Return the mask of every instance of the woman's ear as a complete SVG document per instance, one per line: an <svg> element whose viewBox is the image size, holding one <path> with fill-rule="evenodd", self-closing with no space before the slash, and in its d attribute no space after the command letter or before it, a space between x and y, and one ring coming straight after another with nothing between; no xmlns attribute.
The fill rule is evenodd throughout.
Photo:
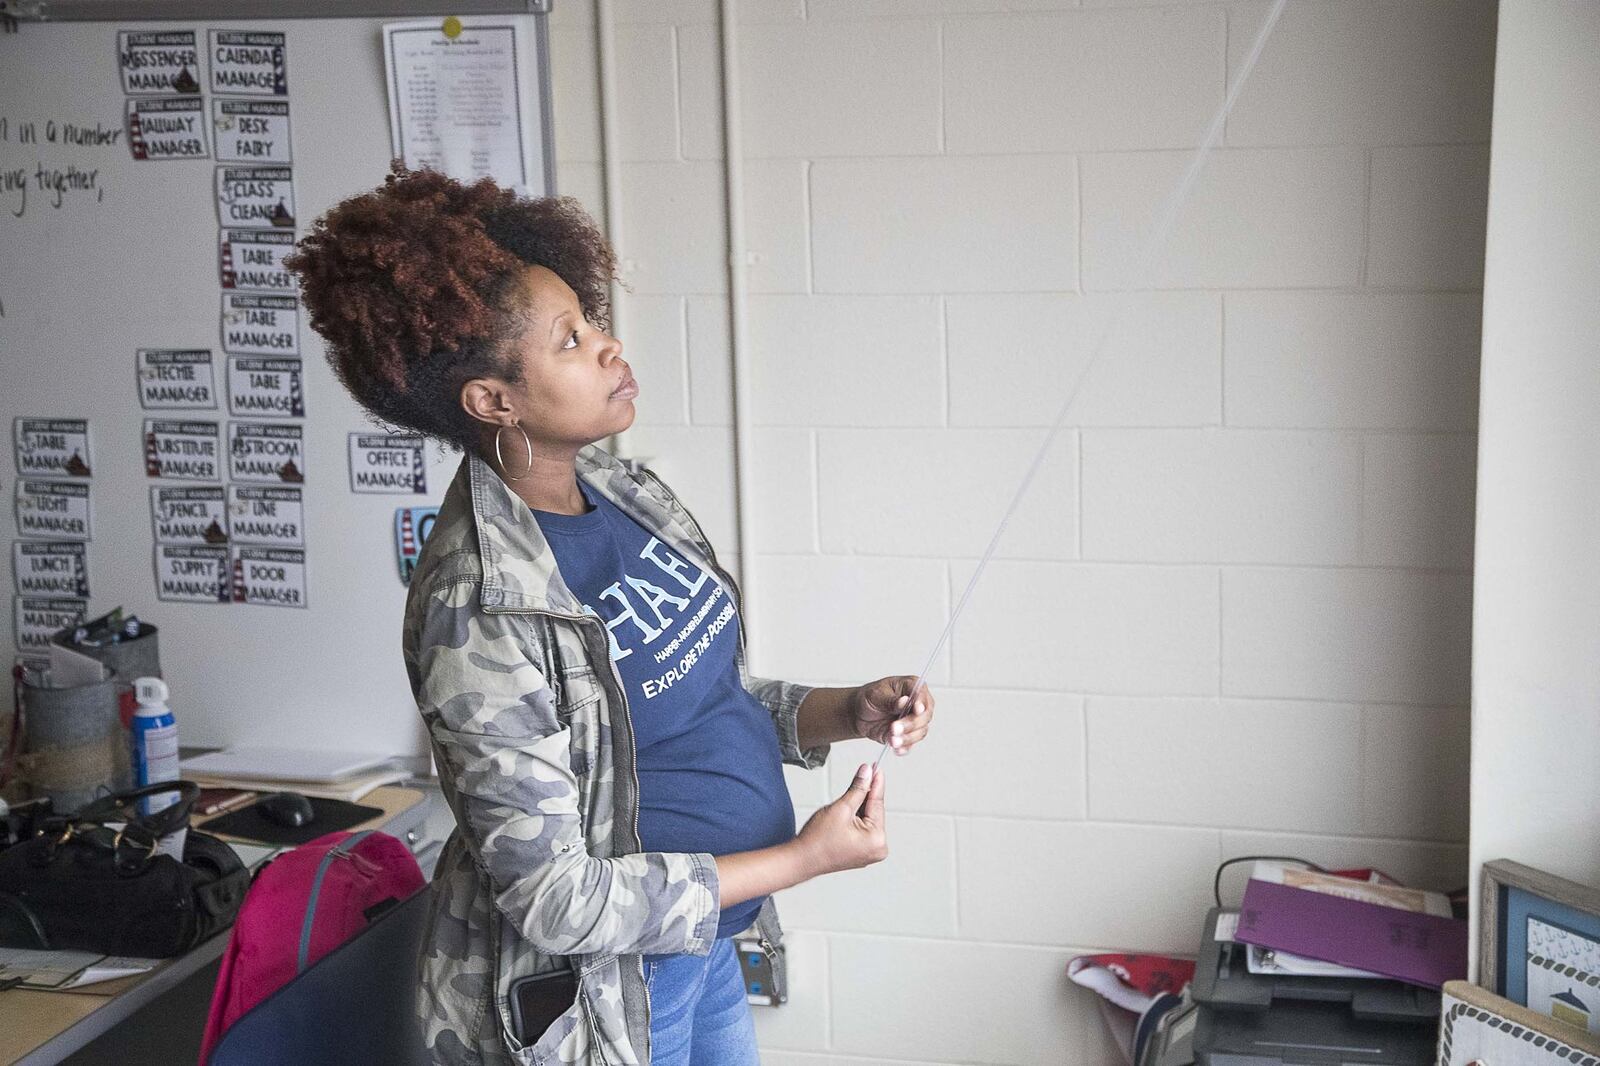
<svg viewBox="0 0 1600 1066"><path fill-rule="evenodd" d="M504 384L494 379L484 378L472 378L463 384L460 396L462 407L471 418L488 425L497 426L507 424L508 416L514 419L516 414Z"/></svg>

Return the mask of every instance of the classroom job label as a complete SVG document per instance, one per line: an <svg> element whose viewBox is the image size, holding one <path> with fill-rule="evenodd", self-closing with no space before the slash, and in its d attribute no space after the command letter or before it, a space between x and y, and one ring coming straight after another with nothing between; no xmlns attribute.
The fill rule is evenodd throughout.
<svg viewBox="0 0 1600 1066"><path fill-rule="evenodd" d="M217 405L214 381L212 351L203 349L141 349L136 350L137 373L141 406L146 409L215 409Z"/></svg>
<svg viewBox="0 0 1600 1066"><path fill-rule="evenodd" d="M415 434L373 434L351 433L348 438L351 490L358 493L426 493L423 437Z"/></svg>
<svg viewBox="0 0 1600 1066"><path fill-rule="evenodd" d="M224 292L222 296L221 326L222 344L226 353L238 355L273 355L298 356L299 316L298 298L291 296L256 295Z"/></svg>
<svg viewBox="0 0 1600 1066"><path fill-rule="evenodd" d="M199 75L200 63L195 33L191 31L171 31L151 32L121 31L118 35L118 53L124 92L129 95L164 94L198 95L202 88Z"/></svg>
<svg viewBox="0 0 1600 1066"><path fill-rule="evenodd" d="M13 569L17 592L23 596L53 598L90 596L85 544L76 542L14 541Z"/></svg>
<svg viewBox="0 0 1600 1066"><path fill-rule="evenodd" d="M89 429L87 420L30 418L18 417L14 422L15 465L18 475L52 475L88 478L92 475Z"/></svg>
<svg viewBox="0 0 1600 1066"><path fill-rule="evenodd" d="M229 477L235 481L277 483L299 483L304 481L304 464L303 427L299 425L243 422L229 422Z"/></svg>
<svg viewBox="0 0 1600 1066"><path fill-rule="evenodd" d="M133 159L143 161L209 158L209 153L205 136L203 103L199 98L129 98L126 103L126 121L128 142Z"/></svg>
<svg viewBox="0 0 1600 1066"><path fill-rule="evenodd" d="M235 602L273 606L302 608L307 607L304 550L254 547L234 547L233 552L233 595Z"/></svg>
<svg viewBox="0 0 1600 1066"><path fill-rule="evenodd" d="M51 636L59 630L82 623L87 616L88 602L87 598L56 598L52 599L17 596L15 600L14 629L17 650L24 652L48 652Z"/></svg>
<svg viewBox="0 0 1600 1066"><path fill-rule="evenodd" d="M286 35L281 32L243 32L212 29L210 35L211 91L217 93L239 95L282 96L287 94L286 65Z"/></svg>
<svg viewBox="0 0 1600 1066"><path fill-rule="evenodd" d="M295 223L292 172L289 167L217 167L216 172L216 197L220 224L224 227L243 227L293 229Z"/></svg>
<svg viewBox="0 0 1600 1066"><path fill-rule="evenodd" d="M300 359L294 358L269 358L232 356L229 360L229 412L235 415L293 417L305 417Z"/></svg>
<svg viewBox="0 0 1600 1066"><path fill-rule="evenodd" d="M85 483L50 481L20 480L16 483L15 515L18 533L23 536L87 541L91 539L91 505L90 486Z"/></svg>
<svg viewBox="0 0 1600 1066"><path fill-rule="evenodd" d="M216 99L212 101L217 161L266 164L291 162L290 121L288 101L251 101Z"/></svg>
<svg viewBox="0 0 1600 1066"><path fill-rule="evenodd" d="M232 579L229 549L225 546L207 546L164 544L154 545L154 568L157 596L161 601L197 603L229 603L232 599Z"/></svg>
<svg viewBox="0 0 1600 1066"><path fill-rule="evenodd" d="M144 424L145 461L147 477L187 480L221 481L220 430L216 421L146 420Z"/></svg>
<svg viewBox="0 0 1600 1066"><path fill-rule="evenodd" d="M304 547L302 490L298 487L275 487L232 485L228 487L230 526L235 543L288 547Z"/></svg>
<svg viewBox="0 0 1600 1066"><path fill-rule="evenodd" d="M226 503L223 486L214 486L181 488L157 486L151 488L151 509L154 540L159 543L197 545L226 545L228 541Z"/></svg>
<svg viewBox="0 0 1600 1066"><path fill-rule="evenodd" d="M221 231L219 241L219 274L223 289L292 293L296 287L294 277L283 264L283 259L293 251L294 233L266 230L226 229Z"/></svg>

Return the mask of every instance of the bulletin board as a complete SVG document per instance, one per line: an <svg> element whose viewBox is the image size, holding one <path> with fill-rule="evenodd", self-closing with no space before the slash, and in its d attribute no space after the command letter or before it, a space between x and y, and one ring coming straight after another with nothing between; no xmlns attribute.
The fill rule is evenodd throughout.
<svg viewBox="0 0 1600 1066"><path fill-rule="evenodd" d="M119 607L158 627L162 667L184 745L272 744L424 754L427 748L401 659L402 547L415 550L460 461L460 453L404 435L392 436L362 412L335 379L280 259L328 206L382 182L393 150L384 24L423 17L416 4L365 4L362 17L233 19L237 4L99 4L93 21L5 21L0 30L0 415L7 437L0 465L0 525L6 533L8 592L0 635L8 659L41 657L48 628ZM525 192L555 192L545 14L491 14L481 2L461 21L428 14L460 44L489 19L522 49L516 95L532 163ZM184 17L117 21L118 7Z"/></svg>

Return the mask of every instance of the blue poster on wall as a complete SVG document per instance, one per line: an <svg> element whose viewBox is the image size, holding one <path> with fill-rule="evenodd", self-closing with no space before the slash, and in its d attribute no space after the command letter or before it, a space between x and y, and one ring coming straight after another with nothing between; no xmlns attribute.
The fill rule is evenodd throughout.
<svg viewBox="0 0 1600 1066"><path fill-rule="evenodd" d="M403 585L407 585L417 559L436 518L438 507L407 507L395 509L395 538L400 577Z"/></svg>

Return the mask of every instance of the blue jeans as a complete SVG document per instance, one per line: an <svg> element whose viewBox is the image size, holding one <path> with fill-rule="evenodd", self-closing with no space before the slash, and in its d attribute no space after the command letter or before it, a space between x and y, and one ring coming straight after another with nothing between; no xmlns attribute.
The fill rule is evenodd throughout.
<svg viewBox="0 0 1600 1066"><path fill-rule="evenodd" d="M716 938L708 955L678 954L644 960L644 972L651 1009L651 1066L759 1066L760 1060L744 979L732 937Z"/></svg>

